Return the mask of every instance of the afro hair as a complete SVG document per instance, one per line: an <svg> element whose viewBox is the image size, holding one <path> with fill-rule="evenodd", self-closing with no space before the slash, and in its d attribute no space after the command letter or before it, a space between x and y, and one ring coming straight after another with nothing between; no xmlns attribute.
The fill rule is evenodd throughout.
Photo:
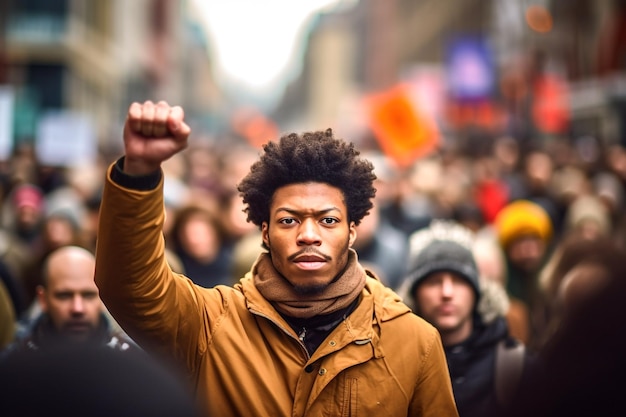
<svg viewBox="0 0 626 417"><path fill-rule="evenodd" d="M343 193L348 211L349 220L357 225L373 206L372 200L376 192L373 183L376 177L373 171L373 163L359 157L360 152L356 150L353 144L334 137L331 128L324 131L309 132L301 134L292 133L282 136L278 142L270 142L264 145L260 159L252 165L250 171L237 187L246 205L247 220L260 227L263 222L269 221L269 209L274 193L277 189L287 185L310 182L324 183L339 188Z"/></svg>

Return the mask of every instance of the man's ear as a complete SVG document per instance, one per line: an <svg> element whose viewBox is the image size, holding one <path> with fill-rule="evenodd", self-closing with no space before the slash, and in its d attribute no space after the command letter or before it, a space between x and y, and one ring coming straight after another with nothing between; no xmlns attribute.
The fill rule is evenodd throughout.
<svg viewBox="0 0 626 417"><path fill-rule="evenodd" d="M265 246L269 247L269 226L267 222L263 222L261 226L261 229L262 239Z"/></svg>
<svg viewBox="0 0 626 417"><path fill-rule="evenodd" d="M357 232L355 223L356 222L352 221L349 226L349 248L350 246L351 248L355 241L357 236Z"/></svg>
<svg viewBox="0 0 626 417"><path fill-rule="evenodd" d="M41 308L43 312L47 312L48 310L48 302L46 296L46 290L43 286L39 285L36 288L37 299Z"/></svg>

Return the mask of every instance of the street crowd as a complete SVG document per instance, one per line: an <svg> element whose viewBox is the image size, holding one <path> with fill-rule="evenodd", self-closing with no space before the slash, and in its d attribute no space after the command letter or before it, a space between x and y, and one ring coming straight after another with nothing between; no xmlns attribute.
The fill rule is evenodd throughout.
<svg viewBox="0 0 626 417"><path fill-rule="evenodd" d="M626 339L620 330L626 311L626 147L611 138L562 136L523 141L506 135L482 135L444 144L402 169L375 146L353 147L330 131L286 134L261 150L234 136L210 141L191 135L180 108L149 102L130 106L124 133L124 154L101 154L99 160L73 167L43 167L30 145L23 144L0 167L0 393L21 411L9 415L38 415L58 403L66 415L363 415L485 416L624 415L622 391ZM88 354L76 346L103 347Z"/></svg>

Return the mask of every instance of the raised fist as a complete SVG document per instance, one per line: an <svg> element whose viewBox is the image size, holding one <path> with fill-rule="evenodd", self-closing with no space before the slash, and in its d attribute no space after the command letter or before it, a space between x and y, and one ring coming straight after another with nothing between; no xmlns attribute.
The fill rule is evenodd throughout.
<svg viewBox="0 0 626 417"><path fill-rule="evenodd" d="M133 175L142 175L154 172L160 168L161 163L187 147L187 140L190 133L190 128L184 121L184 113L182 108L178 106L170 106L166 101L159 101L156 105L151 101L147 101L142 104L135 102L130 105L124 128L124 141L125 151L124 172Z"/></svg>

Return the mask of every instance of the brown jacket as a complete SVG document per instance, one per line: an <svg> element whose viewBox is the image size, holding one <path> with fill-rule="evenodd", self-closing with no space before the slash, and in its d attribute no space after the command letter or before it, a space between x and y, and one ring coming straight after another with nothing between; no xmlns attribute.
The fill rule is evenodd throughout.
<svg viewBox="0 0 626 417"><path fill-rule="evenodd" d="M147 349L154 348L175 358L184 365L193 381L197 398L210 416L409 416L458 417L440 337L434 328L409 310L392 291L369 276L359 305L343 323L336 327L311 358L292 329L256 289L249 274L233 287L221 286L210 289L199 287L183 276L172 272L165 261L162 228L164 218L162 181L156 189L148 191L126 189L110 180L110 169L103 195L97 250L96 280L101 296L110 312L131 337Z"/></svg>

